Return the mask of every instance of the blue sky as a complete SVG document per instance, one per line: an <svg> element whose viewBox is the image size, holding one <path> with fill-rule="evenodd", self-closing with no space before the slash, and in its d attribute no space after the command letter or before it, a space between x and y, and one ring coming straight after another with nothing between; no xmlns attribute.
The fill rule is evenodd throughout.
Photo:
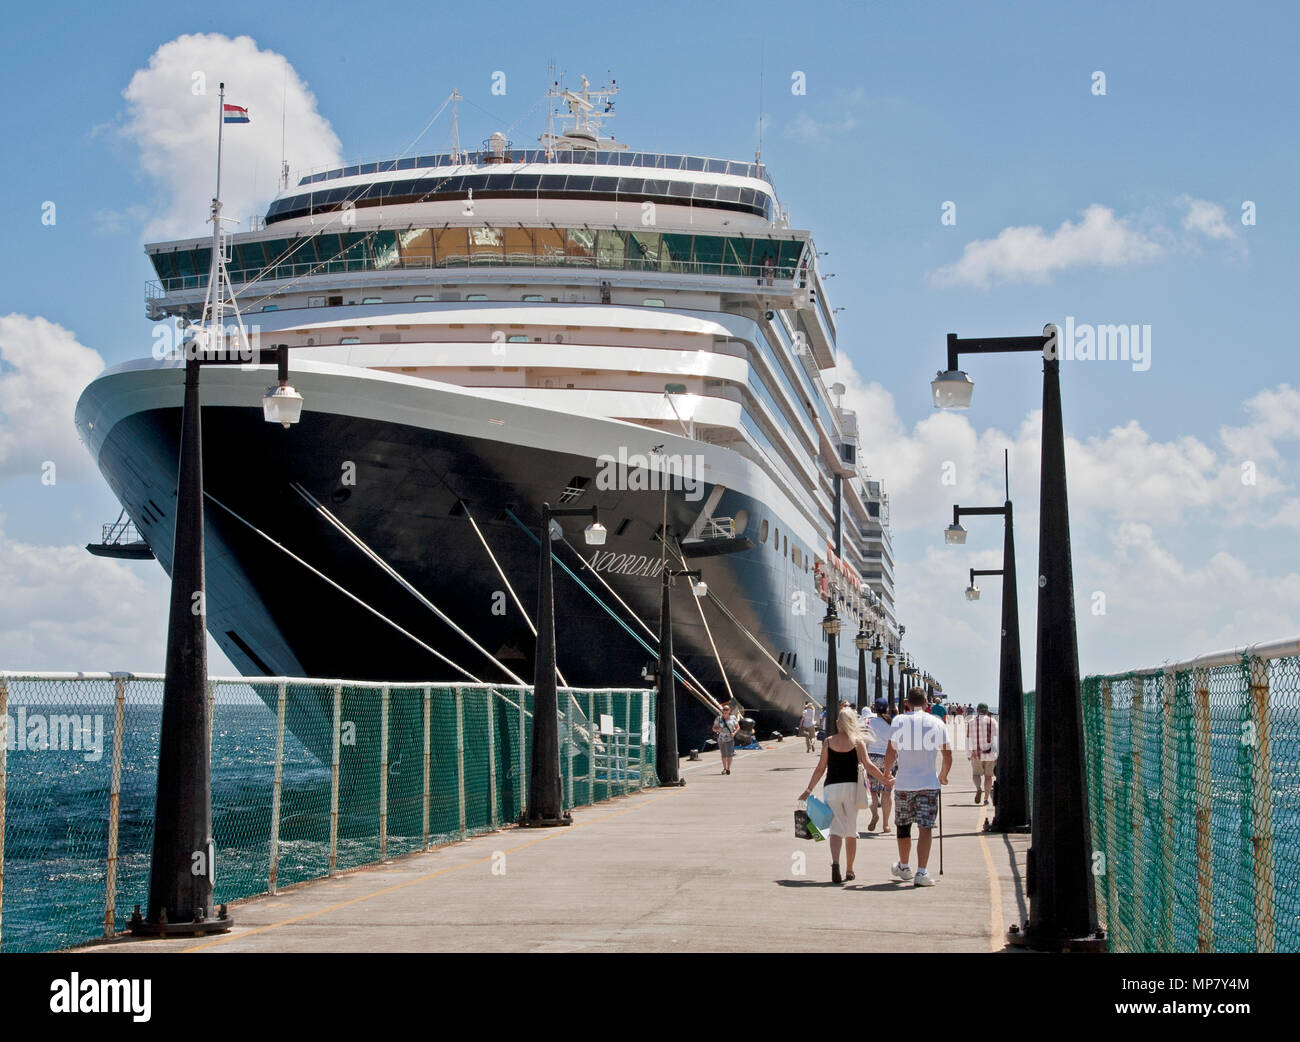
<svg viewBox="0 0 1300 1042"><path fill-rule="evenodd" d="M1038 366L1025 357L973 361L977 405L959 429L935 423L926 384L943 362L944 336L1033 334L1047 321L1150 324L1153 362L1146 372L1115 361L1065 366L1066 428L1079 443L1082 496L1073 498L1079 594L1105 586L1116 609L1104 619L1080 619L1083 668L1120 668L1295 632L1300 623L1300 581L1270 588L1277 603L1186 606L1216 595L1213 571L1247 583L1288 577L1293 566L1294 441L1286 385L1295 334L1282 317L1298 272L1294 52L1299 15L1287 4L779 4L764 3L556 6L388 4L373 23L349 6L137 4L128 17L97 4L11 11L0 45L9 159L3 170L6 249L0 252L0 313L47 318L110 364L146 353L151 327L143 314L143 227L166 193L147 169L122 91L161 45L190 32L245 35L289 60L351 159L398 153L455 86L462 90L461 141L474 143L520 119L545 90L547 61L600 82L609 70L622 88L613 133L638 148L745 158L756 148L762 70L763 154L796 226L814 231L840 314L840 348L857 372L849 395L890 444L862 446L869 464L894 486L901 608L918 655L942 677L990 660L979 626L996 625L996 596L971 609L959 598L967 566L989 567L997 533L973 534L968 554L938 547L947 502L994 494L1002 444L1020 445L1012 496L1022 495L1021 573L1032 573ZM85 460L70 462L55 487L42 486L39 449L0 460L4 548L18 540L29 555L85 543L117 507ZM996 243L1007 228L1038 227L1047 241L1091 207L1104 207L1124 257L1088 246L1058 270L1010 272L996 248L958 265L971 244ZM1 650L42 668L159 667L159 662L50 662L56 644L37 630ZM1220 493L1247 445L1260 449L1261 487L1224 499ZM939 487L940 463L962 453L971 452L957 488ZM527 143L543 128L540 106L511 135ZM421 142L431 152L446 145L445 118ZM141 627L157 629L166 605L140 610ZM1028 641L1035 591L1027 584L1021 595ZM211 159L195 155L192 174L207 183ZM507 96L491 95L494 71L507 73ZM43 201L57 203L56 226L40 223ZM1145 440L1111 435L1136 419ZM1251 414L1245 404L1263 391L1278 395ZM1257 224L1239 223L1244 201L1255 203ZM915 460L916 473L890 473L899 457ZM159 589L157 576L141 579L140 601ZM940 223L943 202L956 204L956 225ZM794 73L805 74L807 94L791 93ZM1105 73L1106 95L1093 94L1094 72ZM1254 427L1225 443L1220 429ZM230 101L248 103L231 76Z"/></svg>

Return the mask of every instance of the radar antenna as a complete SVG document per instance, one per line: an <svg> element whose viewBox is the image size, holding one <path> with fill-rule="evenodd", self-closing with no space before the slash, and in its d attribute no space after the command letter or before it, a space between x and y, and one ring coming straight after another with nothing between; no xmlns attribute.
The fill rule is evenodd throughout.
<svg viewBox="0 0 1300 1042"><path fill-rule="evenodd" d="M624 150L629 146L610 137L600 137L601 121L613 117L618 89L615 80L611 79L608 85L600 88L592 88L587 77L582 75L578 91L567 89L553 78L548 91L550 106L547 131L540 139L545 148L548 160L553 158L556 150L583 150L602 151ZM557 135L553 129L557 116L562 122L562 131Z"/></svg>

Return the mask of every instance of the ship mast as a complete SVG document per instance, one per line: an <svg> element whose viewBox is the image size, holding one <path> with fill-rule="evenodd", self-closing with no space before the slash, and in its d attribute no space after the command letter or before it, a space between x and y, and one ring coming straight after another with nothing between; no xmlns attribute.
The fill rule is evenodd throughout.
<svg viewBox="0 0 1300 1042"><path fill-rule="evenodd" d="M229 304L240 333L239 339L242 344L249 345L248 339L230 281L225 257L226 239L222 229L223 222L239 223L233 219L222 218L221 187L224 120L225 122L224 81L219 86L216 192L211 204L210 220L213 226L209 279L203 307L203 314L198 338L203 342L195 348L207 347L221 353L225 348L225 309L227 292L230 298Z"/></svg>

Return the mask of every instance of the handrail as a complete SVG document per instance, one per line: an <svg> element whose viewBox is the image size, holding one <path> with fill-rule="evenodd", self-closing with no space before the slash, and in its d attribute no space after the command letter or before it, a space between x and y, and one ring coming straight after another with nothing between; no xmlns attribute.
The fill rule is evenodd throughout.
<svg viewBox="0 0 1300 1042"><path fill-rule="evenodd" d="M391 273L408 270L459 270L496 267L545 269L558 268L589 268L601 270L748 278L766 277L768 270L762 265L745 265L726 262L641 260L625 257L618 264L602 263L599 256L562 255L544 256L484 252L449 255L447 264L443 258L403 258L399 263L377 266L368 259L336 260L279 264L261 268L237 269L229 271L230 282L237 284L259 277L269 280L297 278L312 274L326 275L371 272ZM158 286L164 292L207 288L207 273L147 280L146 299L156 299L151 289ZM782 287L793 280L793 275L777 270L778 280Z"/></svg>
<svg viewBox="0 0 1300 1042"><path fill-rule="evenodd" d="M1231 649L1208 653L1180 662L1151 667L1145 667L1129 671L1137 675L1150 676L1165 673L1176 673L1190 670L1212 668L1218 666L1239 664L1245 656L1268 660L1285 657L1300 656L1300 636L1268 642L1244 645Z"/></svg>

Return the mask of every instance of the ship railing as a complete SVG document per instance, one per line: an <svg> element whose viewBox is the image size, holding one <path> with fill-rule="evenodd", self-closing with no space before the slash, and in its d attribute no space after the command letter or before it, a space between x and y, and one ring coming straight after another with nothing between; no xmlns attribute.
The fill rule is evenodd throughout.
<svg viewBox="0 0 1300 1042"><path fill-rule="evenodd" d="M1300 637L1245 646L1151 668L1085 678L1082 685L1086 776L1098 915L1114 951L1189 952L1300 951L1300 743ZM1032 765L1035 699L1031 692L1025 700L1029 761Z"/></svg>
<svg viewBox="0 0 1300 1042"><path fill-rule="evenodd" d="M526 804L532 692L528 687L483 684L391 683L284 677L212 678L208 685L213 834L217 844L216 901L230 902L485 833L517 820ZM146 904L164 676L150 673L0 672L0 952L52 950L111 936L123 927L133 905ZM559 689L564 807L579 807L656 785L653 689Z"/></svg>
<svg viewBox="0 0 1300 1042"><path fill-rule="evenodd" d="M434 270L497 267L543 269L574 267L618 271L751 279L768 286L770 271L761 265L698 261L671 261L631 258L601 258L596 256L565 254L545 255L474 252L467 254L451 254L437 258L405 258L393 263L377 264L367 259L344 259L325 261L286 263L263 267L229 271L231 282L237 285L257 279L269 283L313 276L353 273ZM150 301L166 293L207 288L208 273L152 279L146 283L146 300ZM792 284L792 275L778 270L775 285L780 292L788 292Z"/></svg>

